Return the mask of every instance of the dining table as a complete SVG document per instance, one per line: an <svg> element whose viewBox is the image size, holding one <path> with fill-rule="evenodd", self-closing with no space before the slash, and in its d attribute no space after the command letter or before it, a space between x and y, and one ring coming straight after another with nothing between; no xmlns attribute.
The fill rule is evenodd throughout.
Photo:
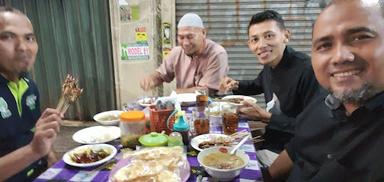
<svg viewBox="0 0 384 182"><path fill-rule="evenodd" d="M58 182L63 181L77 181L86 182L90 181L99 182L106 182L111 181L110 178L111 170L106 168L101 168L97 166L93 167L88 167L84 168L74 167L67 164L61 159L49 168L34 180L35 182L52 181ZM249 139L239 148L242 150L248 155L250 160L246 167L241 170L240 175L233 180L237 182L255 182L263 181L261 172L257 158L256 153L255 147L251 139ZM196 151L190 145L188 146L184 146L187 150L193 152L187 152L187 159L190 166L190 175L187 181L190 182L195 182L214 181L204 170L197 160ZM250 128L246 119L240 119L238 126L238 131L245 131L250 132ZM221 125L210 126L210 133L220 134L223 133ZM119 152L117 156L121 153L121 145L119 145L119 139L114 140L116 141L109 142L116 147ZM194 150L196 155L190 155L190 153L194 153ZM119 159L114 159L118 162Z"/></svg>

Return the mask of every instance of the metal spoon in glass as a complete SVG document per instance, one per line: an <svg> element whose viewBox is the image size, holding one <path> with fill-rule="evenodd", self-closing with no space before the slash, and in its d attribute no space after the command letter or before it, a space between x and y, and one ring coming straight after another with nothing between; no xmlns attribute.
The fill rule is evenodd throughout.
<svg viewBox="0 0 384 182"><path fill-rule="evenodd" d="M230 155L236 154L235 153L239 147L245 143L248 139L250 136L250 134L249 134L243 138L230 152Z"/></svg>

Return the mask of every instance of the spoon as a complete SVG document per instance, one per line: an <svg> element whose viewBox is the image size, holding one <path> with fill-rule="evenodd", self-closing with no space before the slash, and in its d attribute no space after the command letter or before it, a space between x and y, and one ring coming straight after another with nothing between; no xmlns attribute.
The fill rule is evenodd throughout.
<svg viewBox="0 0 384 182"><path fill-rule="evenodd" d="M239 147L245 143L250 136L249 134L243 138L230 152L230 155L236 154L235 153Z"/></svg>

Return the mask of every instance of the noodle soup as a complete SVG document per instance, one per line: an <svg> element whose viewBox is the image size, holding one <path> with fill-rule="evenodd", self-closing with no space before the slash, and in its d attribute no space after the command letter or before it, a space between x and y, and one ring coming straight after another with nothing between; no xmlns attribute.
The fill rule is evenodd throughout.
<svg viewBox="0 0 384 182"><path fill-rule="evenodd" d="M239 175L243 168L247 167L249 160L249 156L245 152L241 150L237 150L234 155L230 155L229 152L232 148L230 147L210 147L212 148L205 149L200 152L197 157L198 161L204 168L207 173L216 180L221 181L233 181L234 178Z"/></svg>
<svg viewBox="0 0 384 182"><path fill-rule="evenodd" d="M238 156L236 155L232 155L228 153L224 153L219 151L218 152L214 152L209 154L204 157L202 161L204 165L215 168L220 169L234 169L240 167L244 165L244 161Z"/></svg>

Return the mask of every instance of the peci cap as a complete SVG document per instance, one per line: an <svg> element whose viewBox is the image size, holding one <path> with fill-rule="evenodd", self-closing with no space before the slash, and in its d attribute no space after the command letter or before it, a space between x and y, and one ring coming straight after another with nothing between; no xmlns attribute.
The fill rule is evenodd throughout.
<svg viewBox="0 0 384 182"><path fill-rule="evenodd" d="M187 27L187 26L191 27L195 27L204 28L203 23L201 19L198 14L192 13L187 13L181 18L178 24L177 28L183 27Z"/></svg>

